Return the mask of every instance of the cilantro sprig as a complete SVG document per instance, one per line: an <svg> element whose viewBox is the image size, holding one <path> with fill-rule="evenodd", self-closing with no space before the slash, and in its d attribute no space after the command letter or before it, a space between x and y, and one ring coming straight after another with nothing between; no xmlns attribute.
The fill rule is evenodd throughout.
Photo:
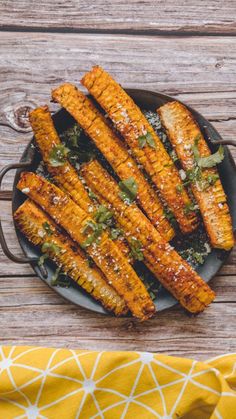
<svg viewBox="0 0 236 419"><path fill-rule="evenodd" d="M49 154L49 161L52 167L58 167L63 166L66 162L67 156L70 150L63 144L57 144L59 145L54 145Z"/></svg>
<svg viewBox="0 0 236 419"><path fill-rule="evenodd" d="M217 152L210 155L202 157L199 152L198 145L200 138L201 138L199 134L195 139L192 148L194 159L194 163L193 168L186 171L186 181L182 184L187 187L189 184L194 183L200 191L206 190L210 186L214 185L219 178L219 174L211 174L206 176L204 173L204 168L210 168L214 167L218 164L223 161L224 157L224 150L222 146L220 146Z"/></svg>
<svg viewBox="0 0 236 419"><path fill-rule="evenodd" d="M61 137L64 141L68 143L68 145L74 148L77 148L78 146L78 142L82 133L82 129L79 124L75 124L75 125L64 132Z"/></svg>
<svg viewBox="0 0 236 419"><path fill-rule="evenodd" d="M136 238L134 237L133 236L129 242L130 247L131 251L130 253L132 257L136 260L141 261L145 258L144 257L142 249L142 243Z"/></svg>
<svg viewBox="0 0 236 419"><path fill-rule="evenodd" d="M119 236L121 236L123 232L122 231L121 229L117 228L111 228L110 233L110 237L112 240L116 240Z"/></svg>
<svg viewBox="0 0 236 419"><path fill-rule="evenodd" d="M88 220L82 230L82 233L88 235L86 239L82 244L82 246L84 249L88 247L93 243L94 243L98 244L100 240L100 237L103 231L107 229L112 224L113 218L113 212L109 211L107 207L103 205L100 205L96 211L94 215L94 220Z"/></svg>
<svg viewBox="0 0 236 419"><path fill-rule="evenodd" d="M100 205L96 211L94 217L97 223L103 223L107 225L111 224L112 219L113 215L114 214L110 211L109 211L107 207L103 205Z"/></svg>
<svg viewBox="0 0 236 419"><path fill-rule="evenodd" d="M142 147L149 145L151 148L156 149L156 144L154 139L151 133L149 132L147 132L147 133L138 137L138 143L140 148L144 148Z"/></svg>
<svg viewBox="0 0 236 419"><path fill-rule="evenodd" d="M45 260L49 258L51 253L52 254L58 255L61 252L61 248L59 246L52 242L44 242L41 248L42 253L43 251L43 255L41 255L39 259L38 265L41 266L44 264Z"/></svg>
<svg viewBox="0 0 236 419"><path fill-rule="evenodd" d="M214 167L218 164L221 163L224 158L224 150L222 145L221 144L218 150L218 151L208 156L205 156L201 157L198 148L198 144L200 139L200 135L199 135L195 138L194 143L194 145L192 146L195 162L199 168L209 168Z"/></svg>
<svg viewBox="0 0 236 419"><path fill-rule="evenodd" d="M85 241L81 244L81 247L85 249L91 245L93 243L94 243L98 244L100 240L100 237L103 231L103 226L91 220L88 220L85 225L81 232L84 234L88 234L88 236Z"/></svg>
<svg viewBox="0 0 236 419"><path fill-rule="evenodd" d="M128 204L131 204L135 199L137 195L138 191L138 185L134 178L132 177L131 177L127 179L119 182L120 193L119 195L124 202Z"/></svg>

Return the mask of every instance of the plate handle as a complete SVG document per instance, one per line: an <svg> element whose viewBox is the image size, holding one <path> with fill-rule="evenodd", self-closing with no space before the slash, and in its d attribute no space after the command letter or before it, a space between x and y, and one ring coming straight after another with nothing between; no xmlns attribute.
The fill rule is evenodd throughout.
<svg viewBox="0 0 236 419"><path fill-rule="evenodd" d="M235 146L236 148L236 140L222 140L224 139L220 140L212 141L212 144L224 145L228 145Z"/></svg>
<svg viewBox="0 0 236 419"><path fill-rule="evenodd" d="M21 257L15 255L9 250L4 234L2 226L1 219L0 220L0 242L2 249L4 253L8 258L16 263L24 264L27 263L37 263L39 259L40 258L34 257L29 257L25 256ZM11 170L21 168L26 168L30 166L32 162L31 161L27 161L25 162L21 162L13 164L10 164L4 167L0 172L0 192L1 194L1 189L2 181L6 173ZM39 266L39 268L43 277L47 277L47 273L46 268L42 265L43 266Z"/></svg>

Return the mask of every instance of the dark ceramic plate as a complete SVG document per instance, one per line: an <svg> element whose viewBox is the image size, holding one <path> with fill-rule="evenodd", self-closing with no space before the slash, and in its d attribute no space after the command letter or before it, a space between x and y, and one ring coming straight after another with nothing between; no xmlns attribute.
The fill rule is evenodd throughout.
<svg viewBox="0 0 236 419"><path fill-rule="evenodd" d="M37 265L36 261L39 256L39 251L16 229L18 239L22 249L26 257L22 259L13 256L8 249L3 234L2 229L0 224L0 237L2 246L5 253L9 258L19 263L30 263L37 275L50 286L51 277L55 269L55 267L49 263L45 264L48 272L47 278ZM234 231L236 228L236 167L229 151L225 146L225 156L224 161L220 164L219 169L220 176L226 193L228 198L228 202L233 220ZM30 161L32 162L27 166L27 170L32 171L36 170L40 161L40 155L33 146L33 138L22 155L19 165L10 165L2 170L0 177L0 182L6 172L12 168L18 167L15 177L13 188L12 211L14 212L25 199L24 195L16 189L16 185L19 179L20 173L24 169L21 164ZM95 301L78 286L73 283L69 288L54 287L54 290L71 302L99 313L106 313L102 306ZM143 109L154 111L159 107L168 102L175 99L158 93L133 89L128 89L127 91L137 104ZM197 266L196 270L204 279L207 283L214 276L224 263L228 257L230 252L223 251L214 249L207 257L203 265ZM230 144L235 145L233 142L226 142L222 140L219 134L207 120L197 112L190 108L200 127L212 151L215 152L217 148L216 143ZM74 122L67 112L62 109L55 114L53 118L57 131L61 133L71 126ZM176 301L165 289L161 288L155 301L157 312L169 308L176 304Z"/></svg>

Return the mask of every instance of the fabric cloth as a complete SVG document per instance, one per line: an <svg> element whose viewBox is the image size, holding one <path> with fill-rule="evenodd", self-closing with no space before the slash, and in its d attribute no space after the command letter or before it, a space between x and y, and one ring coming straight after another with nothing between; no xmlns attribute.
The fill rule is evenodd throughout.
<svg viewBox="0 0 236 419"><path fill-rule="evenodd" d="M236 354L224 355L204 362L149 353L135 352L118 352L78 350L32 347L13 347L1 346L0 351L0 419L23 418L37 419L42 418L64 419L79 418L85 419L96 418L114 419L119 418L169 419L174 418L203 419L236 418L236 393L233 389L236 385Z"/></svg>

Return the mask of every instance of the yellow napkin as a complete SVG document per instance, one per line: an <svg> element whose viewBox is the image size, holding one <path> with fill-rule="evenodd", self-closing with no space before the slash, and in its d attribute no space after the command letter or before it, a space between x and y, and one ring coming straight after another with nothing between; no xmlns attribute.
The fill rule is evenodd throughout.
<svg viewBox="0 0 236 419"><path fill-rule="evenodd" d="M212 359L205 363L192 360L148 353L136 352L109 352L32 347L13 347L1 346L0 351L0 419L21 418L48 418L62 419L81 418L85 419L96 418L114 419L119 418L145 419L158 418L166 419L183 417L187 419L224 418L236 419L236 392L232 389L236 384L236 354L225 355Z"/></svg>

